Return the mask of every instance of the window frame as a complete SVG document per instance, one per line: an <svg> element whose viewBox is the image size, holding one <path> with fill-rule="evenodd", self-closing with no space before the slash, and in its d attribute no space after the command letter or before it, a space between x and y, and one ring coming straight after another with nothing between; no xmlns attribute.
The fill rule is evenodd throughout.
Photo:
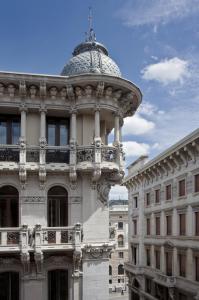
<svg viewBox="0 0 199 300"><path fill-rule="evenodd" d="M9 115L1 114L0 115L0 122L5 122L6 124L6 143L2 145L17 145L19 143L19 139L21 134L21 116L19 115L13 115L7 114ZM13 143L13 130L12 132L13 127L12 126L13 122L15 122L19 124L19 136L17 136L18 139L17 143Z"/></svg>
<svg viewBox="0 0 199 300"><path fill-rule="evenodd" d="M68 118L54 117L50 117L50 116L46 118L46 137L48 145L48 146L65 146L69 145L70 137L70 119ZM55 143L52 145L53 144L49 144L49 139L48 126L51 124L55 125ZM67 139L66 144L62 145L60 145L61 139L61 133L60 128L62 124L66 125L67 131Z"/></svg>

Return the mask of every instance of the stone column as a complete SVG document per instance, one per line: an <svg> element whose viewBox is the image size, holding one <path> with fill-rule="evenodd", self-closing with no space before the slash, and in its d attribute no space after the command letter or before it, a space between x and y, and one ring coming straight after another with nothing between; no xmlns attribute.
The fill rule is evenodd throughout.
<svg viewBox="0 0 199 300"><path fill-rule="evenodd" d="M41 143L42 142L46 142L46 114L47 110L45 108L41 108L40 111L40 145Z"/></svg>
<svg viewBox="0 0 199 300"><path fill-rule="evenodd" d="M73 280L73 293L72 300L80 300L82 299L81 294L81 276L82 276L77 270L77 272L75 271L72 276Z"/></svg>
<svg viewBox="0 0 199 300"><path fill-rule="evenodd" d="M99 139L100 137L100 109L98 108L96 108L95 113L95 139Z"/></svg>
<svg viewBox="0 0 199 300"><path fill-rule="evenodd" d="M193 266L194 261L193 254L193 250L190 248L188 248L187 251L187 260L186 267L187 275L187 279L192 280L194 280L194 264Z"/></svg>
<svg viewBox="0 0 199 300"><path fill-rule="evenodd" d="M70 143L73 142L71 143L76 143L76 126L77 128L76 121L76 110L72 110L71 113L71 115L70 120L71 118L70 127Z"/></svg>
<svg viewBox="0 0 199 300"><path fill-rule="evenodd" d="M114 145L119 145L120 141L120 122L119 115L117 114L115 114L115 120L114 118L115 123L114 132Z"/></svg>
<svg viewBox="0 0 199 300"><path fill-rule="evenodd" d="M165 273L166 269L165 262L165 257L164 246L161 246L161 257L160 255L161 264L160 268L163 273Z"/></svg>
<svg viewBox="0 0 199 300"><path fill-rule="evenodd" d="M121 117L119 124L120 128L119 126L119 141L122 142L122 131L123 123L124 123L122 118Z"/></svg>
<svg viewBox="0 0 199 300"><path fill-rule="evenodd" d="M178 276L179 272L178 267L178 252L176 247L174 247L173 250L173 276Z"/></svg>
<svg viewBox="0 0 199 300"><path fill-rule="evenodd" d="M21 106L20 108L21 114L21 140L26 141L26 116L27 108L25 106Z"/></svg>

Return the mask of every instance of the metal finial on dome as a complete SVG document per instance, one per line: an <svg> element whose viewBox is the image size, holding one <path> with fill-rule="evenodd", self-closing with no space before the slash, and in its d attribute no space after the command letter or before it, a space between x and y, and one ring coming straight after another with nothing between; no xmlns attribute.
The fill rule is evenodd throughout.
<svg viewBox="0 0 199 300"><path fill-rule="evenodd" d="M96 41L96 37L93 27L93 18L92 7L89 7L89 17L88 15L89 28L88 32L86 34L86 42L94 42Z"/></svg>

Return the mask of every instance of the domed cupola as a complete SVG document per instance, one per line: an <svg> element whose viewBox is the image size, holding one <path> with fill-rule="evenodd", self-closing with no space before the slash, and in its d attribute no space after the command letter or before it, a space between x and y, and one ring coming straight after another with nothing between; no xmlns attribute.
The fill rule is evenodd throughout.
<svg viewBox="0 0 199 300"><path fill-rule="evenodd" d="M93 29L90 29L89 35L85 42L81 43L75 48L73 52L73 57L66 64L63 69L61 73L62 76L69 76L85 74L104 74L119 77L121 77L121 73L119 68L115 62L109 57L108 52L104 45L97 42L94 34Z"/></svg>

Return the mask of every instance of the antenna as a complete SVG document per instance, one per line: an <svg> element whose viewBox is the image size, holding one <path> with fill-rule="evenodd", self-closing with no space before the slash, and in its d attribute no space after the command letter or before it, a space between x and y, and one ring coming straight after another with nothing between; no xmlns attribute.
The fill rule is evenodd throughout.
<svg viewBox="0 0 199 300"><path fill-rule="evenodd" d="M89 7L89 13L88 18L89 26L89 30L86 34L86 42L92 42L96 41L96 37L95 33L93 29L93 16L92 7Z"/></svg>

